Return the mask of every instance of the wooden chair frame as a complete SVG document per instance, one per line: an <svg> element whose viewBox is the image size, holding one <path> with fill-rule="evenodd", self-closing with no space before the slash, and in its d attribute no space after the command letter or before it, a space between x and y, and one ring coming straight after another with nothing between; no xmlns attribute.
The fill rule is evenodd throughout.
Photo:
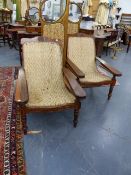
<svg viewBox="0 0 131 175"><path fill-rule="evenodd" d="M65 85L67 88L76 98L75 102L71 104L59 105L60 106L50 107L51 106L40 108L36 107L30 108L26 106L26 102L27 103L29 99L28 90L28 83L25 76L24 69L25 68L21 68L19 69L18 78L16 81L16 82L15 101L17 105L17 108L20 112L22 119L21 117L22 122L23 130L25 134L27 133L26 114L30 112L47 112L62 111L65 109L74 109L74 118L73 123L75 128L76 127L78 122L78 118L79 110L81 105L80 100L81 99L85 98L86 96L85 92L78 83L77 80L76 76L67 68L65 67L63 67L63 76L65 84ZM34 43L34 41L45 42L50 42L48 41L56 42L55 40L51 40L45 37L44 37L40 36L42 37L38 37L31 39L29 39L28 42L33 40Z"/></svg>
<svg viewBox="0 0 131 175"><path fill-rule="evenodd" d="M66 5L64 14L56 21L49 23L51 22L45 21L42 17L42 12L41 14L42 10L42 7L45 3L47 0L42 0L40 3L39 14L40 12L39 17L40 15L40 20L42 28L42 32L41 32L44 37L44 29L43 31L44 26L48 24L49 26L49 24L53 24L56 25L54 24L59 23L63 25L64 29L64 45L63 52L64 50L63 54L64 52L63 57L63 65L65 65L67 53L67 36L68 26L68 22L69 6L69 0L66 0ZM54 39L56 39L55 37ZM57 39L59 39L58 37Z"/></svg>
<svg viewBox="0 0 131 175"><path fill-rule="evenodd" d="M112 57L114 60L116 57L116 55L117 51L122 50L117 46L120 46L120 35L119 37L120 33L120 31L118 28L117 30L111 31L111 35L108 37L107 37L106 41L107 39L107 44L105 45L104 46L106 50L106 55L107 57L109 48L113 50L114 53Z"/></svg>
<svg viewBox="0 0 131 175"><path fill-rule="evenodd" d="M81 14L80 18L78 22L74 22L68 19L68 28L69 30L69 26L70 24L73 25L77 25L78 30L77 31L77 32L72 31L74 32L70 32L68 31L68 34L74 34L79 32L80 28L80 24L82 20L82 13L83 15L82 10L79 4L74 2L70 2L69 6L70 5L74 5L73 4L77 6L79 9Z"/></svg>
<svg viewBox="0 0 131 175"><path fill-rule="evenodd" d="M116 69L111 66L103 60L101 58L97 57L96 58L96 62L98 62L100 67L104 69L110 73L111 75L112 73L112 79L109 81L104 81L96 83L82 82L80 82L80 79L85 77L84 71L83 73L73 62L72 62L70 58L67 58L66 66L73 72L75 76L77 76L79 82L82 87L84 88L97 87L105 85L110 85L108 96L108 101L111 98L114 87L116 83L116 77L118 77L122 76L122 73ZM70 35L67 37L89 37L85 34L78 34L76 35ZM92 38L94 39L94 37L91 37Z"/></svg>

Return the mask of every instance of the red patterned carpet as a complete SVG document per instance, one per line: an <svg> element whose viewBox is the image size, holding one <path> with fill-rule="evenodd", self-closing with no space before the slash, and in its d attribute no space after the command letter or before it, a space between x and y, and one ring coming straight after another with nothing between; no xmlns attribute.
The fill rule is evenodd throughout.
<svg viewBox="0 0 131 175"><path fill-rule="evenodd" d="M16 112L15 108L15 104L13 103L14 93L14 88L15 90L14 83L14 78L16 73L15 68L0 68L0 175L25 175L25 167L23 149L22 137L22 133L20 119L20 115Z"/></svg>

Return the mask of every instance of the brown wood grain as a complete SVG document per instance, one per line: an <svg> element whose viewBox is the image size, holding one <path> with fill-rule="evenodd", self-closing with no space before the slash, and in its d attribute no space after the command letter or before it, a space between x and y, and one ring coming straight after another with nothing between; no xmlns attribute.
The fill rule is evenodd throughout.
<svg viewBox="0 0 131 175"><path fill-rule="evenodd" d="M69 84L71 88L74 93L74 95L78 98L85 98L86 97L86 93L85 92L81 87L77 81L75 76L74 75L69 69L65 68L63 69L64 75Z"/></svg>
<svg viewBox="0 0 131 175"><path fill-rule="evenodd" d="M79 78L84 78L85 76L85 74L72 62L68 57L66 64L67 62L67 68L68 66L71 70L72 68L73 73Z"/></svg>
<svg viewBox="0 0 131 175"><path fill-rule="evenodd" d="M18 80L17 78L16 83L15 98L15 102L20 103L26 103L27 102L29 97L28 96L28 91L26 79L24 71L22 68L20 68L18 74Z"/></svg>
<svg viewBox="0 0 131 175"><path fill-rule="evenodd" d="M103 68L105 68L107 71L116 76L122 76L122 73L120 71L115 68L114 68L107 63L103 60L100 58L96 57L96 59L99 61Z"/></svg>

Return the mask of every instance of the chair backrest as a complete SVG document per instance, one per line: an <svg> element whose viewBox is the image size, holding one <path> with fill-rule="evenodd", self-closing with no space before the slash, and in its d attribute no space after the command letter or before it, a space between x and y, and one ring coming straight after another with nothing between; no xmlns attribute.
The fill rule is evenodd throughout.
<svg viewBox="0 0 131 175"><path fill-rule="evenodd" d="M92 67L96 66L95 60L96 54L95 46L95 42L93 37L89 37L82 35L84 36L70 36L68 39L68 58L77 66L84 72L87 72L87 70L92 70Z"/></svg>
<svg viewBox="0 0 131 175"><path fill-rule="evenodd" d="M67 38L68 22L69 6L69 0L66 0L66 6L64 14L56 21L54 21L50 22L45 20L45 18L43 18L43 5L45 4L46 0L42 0L40 4L40 20L42 28L42 35L52 39L57 39L61 40L63 49L63 64L65 64L67 49Z"/></svg>
<svg viewBox="0 0 131 175"><path fill-rule="evenodd" d="M79 19L77 19L76 23L75 21L71 21L70 19L70 15L73 15L69 13L71 12L69 12L68 26L68 34L75 34L79 32L81 20L82 20L82 10L78 3L71 2L69 5L71 6L74 5L79 9L80 15Z"/></svg>
<svg viewBox="0 0 131 175"><path fill-rule="evenodd" d="M27 81L28 83L28 87L32 93L32 95L36 96L43 91L49 90L47 91L50 92L54 87L54 90L58 90L60 86L64 86L62 68L63 68L62 57L62 50L58 42L51 41L46 38L45 39L42 37L36 37L36 41L35 38L31 39L28 39L28 41L23 44L23 64L26 76Z"/></svg>

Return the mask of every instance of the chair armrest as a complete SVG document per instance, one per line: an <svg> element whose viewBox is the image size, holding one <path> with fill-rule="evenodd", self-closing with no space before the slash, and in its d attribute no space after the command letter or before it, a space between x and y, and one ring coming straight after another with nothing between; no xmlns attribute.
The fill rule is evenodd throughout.
<svg viewBox="0 0 131 175"><path fill-rule="evenodd" d="M86 93L85 92L82 88L77 81L76 76L67 68L63 68L64 75L66 80L67 80L68 84L68 85L73 93L77 98L85 98L86 97Z"/></svg>
<svg viewBox="0 0 131 175"><path fill-rule="evenodd" d="M69 59L68 58L66 62L67 66L68 67L69 67L74 74L79 78L84 78L85 76L85 75L73 62Z"/></svg>
<svg viewBox="0 0 131 175"><path fill-rule="evenodd" d="M98 60L102 66L102 67L115 76L122 76L122 73L118 70L114 68L107 63L105 61L98 57L96 57L96 60Z"/></svg>
<svg viewBox="0 0 131 175"><path fill-rule="evenodd" d="M24 103L27 103L29 98L28 93L27 83L24 70L21 68L20 68L18 72L18 79L16 81L15 96L15 102L18 103L22 103L20 104Z"/></svg>

